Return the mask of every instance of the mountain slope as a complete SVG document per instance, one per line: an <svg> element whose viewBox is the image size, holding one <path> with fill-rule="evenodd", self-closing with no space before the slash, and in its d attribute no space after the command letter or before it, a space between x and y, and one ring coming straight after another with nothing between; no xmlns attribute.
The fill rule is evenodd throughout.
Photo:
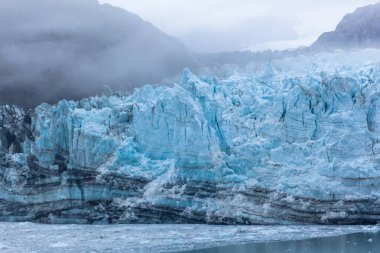
<svg viewBox="0 0 380 253"><path fill-rule="evenodd" d="M325 48L330 49L336 48L345 49L364 48L371 47L380 48L380 3L359 8L355 12L346 15L336 28L336 30L331 32L327 32L321 35L317 41L313 44L312 48L321 49Z"/></svg>
<svg viewBox="0 0 380 253"><path fill-rule="evenodd" d="M226 64L234 64L240 67L245 67L251 63L260 63L272 60L283 59L289 57L295 57L299 55L308 55L330 49L342 49L379 48L380 44L380 3L372 5L359 8L353 13L347 14L337 26L335 31L323 33L315 43L309 47L303 47L295 49L277 51L269 50L261 52L253 52L249 51L241 52L227 52L208 54L200 54L198 57L206 67L220 67Z"/></svg>
<svg viewBox="0 0 380 253"><path fill-rule="evenodd" d="M1 0L0 8L0 104L15 104L31 107L44 102L54 103L63 98L75 99L103 93L105 84L116 90L129 90L133 87L140 86L147 83L155 83L168 76L179 73L185 67L192 67L198 65L190 52L176 39L164 34L152 25L133 14L121 9L107 5L100 5L97 0L34 0L21 0L15 1Z"/></svg>

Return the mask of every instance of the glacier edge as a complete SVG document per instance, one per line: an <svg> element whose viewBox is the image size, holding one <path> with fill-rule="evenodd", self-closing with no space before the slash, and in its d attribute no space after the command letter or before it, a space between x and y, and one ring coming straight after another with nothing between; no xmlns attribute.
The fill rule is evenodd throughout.
<svg viewBox="0 0 380 253"><path fill-rule="evenodd" d="M377 62L343 63L332 66L311 64L301 68L290 63L301 59L288 59L267 65L263 71L234 75L228 78L198 77L186 69L180 83L170 87L155 87L147 85L128 96L93 97L76 102L64 100L55 105L42 104L33 111L27 111L15 106L0 106L0 221L33 221L51 223L199 223L222 224L374 224L380 220L380 103L379 99L380 81L380 66ZM321 63L328 56L322 55Z"/></svg>

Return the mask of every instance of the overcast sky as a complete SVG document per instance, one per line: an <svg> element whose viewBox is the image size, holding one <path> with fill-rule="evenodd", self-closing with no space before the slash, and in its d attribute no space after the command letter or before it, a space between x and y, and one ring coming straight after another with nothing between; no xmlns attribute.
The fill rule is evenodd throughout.
<svg viewBox="0 0 380 253"><path fill-rule="evenodd" d="M247 49L256 50L290 48L310 44L317 39L322 32L332 30L345 14L353 11L358 7L378 2L379 0L259 0L137 0L99 0L103 3L107 3L124 8L139 15L144 19L152 23L163 31L180 39L189 47L195 51L202 52L211 52L241 50Z"/></svg>

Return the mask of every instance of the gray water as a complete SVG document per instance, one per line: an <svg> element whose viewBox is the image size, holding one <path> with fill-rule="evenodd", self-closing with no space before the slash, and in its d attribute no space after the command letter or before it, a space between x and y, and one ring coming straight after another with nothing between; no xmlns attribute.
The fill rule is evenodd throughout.
<svg viewBox="0 0 380 253"><path fill-rule="evenodd" d="M184 252L199 249L194 253L239 253L248 252L257 253L296 252L318 253L329 252L338 253L342 252L369 253L380 253L380 226L248 226L220 226L185 224L174 225L170 224L142 225L131 224L113 225L56 225L25 223L0 223L0 253L82 253L152 253ZM243 245L237 246L224 247L230 245ZM310 239L312 238L325 238L323 239Z"/></svg>
<svg viewBox="0 0 380 253"><path fill-rule="evenodd" d="M225 247L207 249L190 251L186 251L186 253L285 253L289 252L296 253L380 253L380 233L356 233L358 234L343 235L341 236L311 239L295 241L270 242L256 243Z"/></svg>

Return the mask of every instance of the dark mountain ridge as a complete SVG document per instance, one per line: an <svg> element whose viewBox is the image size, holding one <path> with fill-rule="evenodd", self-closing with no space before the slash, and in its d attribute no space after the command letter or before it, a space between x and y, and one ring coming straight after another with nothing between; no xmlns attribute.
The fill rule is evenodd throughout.
<svg viewBox="0 0 380 253"><path fill-rule="evenodd" d="M311 47L315 49L356 49L372 47L375 48L380 48L380 3L374 4L359 8L354 12L346 15L336 27L335 31L323 33L319 38Z"/></svg>

